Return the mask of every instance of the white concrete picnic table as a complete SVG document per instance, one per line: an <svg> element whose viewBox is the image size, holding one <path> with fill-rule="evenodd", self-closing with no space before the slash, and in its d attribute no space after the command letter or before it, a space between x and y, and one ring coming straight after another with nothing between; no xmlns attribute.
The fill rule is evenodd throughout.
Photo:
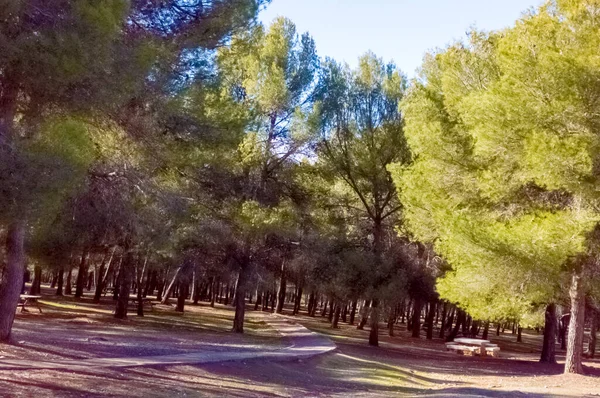
<svg viewBox="0 0 600 398"><path fill-rule="evenodd" d="M471 345L478 346L491 344L492 343L488 340L479 339L473 338L456 338L455 337L454 342L467 345Z"/></svg>

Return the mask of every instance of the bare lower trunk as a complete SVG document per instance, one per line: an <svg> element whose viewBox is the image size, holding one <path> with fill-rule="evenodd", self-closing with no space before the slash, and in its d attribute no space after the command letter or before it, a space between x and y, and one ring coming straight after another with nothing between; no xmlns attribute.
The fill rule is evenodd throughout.
<svg viewBox="0 0 600 398"><path fill-rule="evenodd" d="M563 372L568 373L583 374L582 357L584 330L585 304L585 300L583 284L581 273L574 272L572 276L571 286L569 291L571 302L571 313L568 332L567 343L567 352L565 362L565 368Z"/></svg>
<svg viewBox="0 0 600 398"><path fill-rule="evenodd" d="M239 274L238 281L236 289L235 302L235 313L232 331L236 333L244 333L245 304L246 291L249 277L250 269L250 264L245 262L240 269Z"/></svg>
<svg viewBox="0 0 600 398"><path fill-rule="evenodd" d="M40 265L36 265L34 268L34 276L29 292L29 294L34 295L39 295L41 291L41 287L42 269Z"/></svg>
<svg viewBox="0 0 600 398"><path fill-rule="evenodd" d="M447 319L447 303L445 302L444 301L443 306L441 318L441 323L439 335L439 338L443 339L445 336L445 331Z"/></svg>
<svg viewBox="0 0 600 398"><path fill-rule="evenodd" d="M419 338L420 336L420 327L421 307L421 303L420 299L415 299L414 302L412 320L411 324L412 326L412 337L415 338Z"/></svg>
<svg viewBox="0 0 600 398"><path fill-rule="evenodd" d="M540 358L540 362L547 363L556 363L555 351L555 344L557 323L556 306L553 302L547 305L545 312L545 317L544 332L542 352Z"/></svg>
<svg viewBox="0 0 600 398"><path fill-rule="evenodd" d="M484 330L482 335L482 339L485 340L487 340L488 339L489 331L490 322L488 321L486 321L484 326Z"/></svg>
<svg viewBox="0 0 600 398"><path fill-rule="evenodd" d="M124 319L127 317L127 313L129 301L129 297L131 285L133 278L134 266L133 253L126 247L124 256L125 257L121 266L121 279L115 313L115 318Z"/></svg>
<svg viewBox="0 0 600 398"><path fill-rule="evenodd" d="M369 341L369 345L374 346L378 346L379 324L379 304L377 299L373 299L371 302L370 311L371 312L370 317L370 326Z"/></svg>
<svg viewBox="0 0 600 398"><path fill-rule="evenodd" d="M0 341L7 342L10 338L15 315L15 310L17 306L23 282L25 258L24 244L25 234L25 223L17 221L12 223L8 229L6 244L6 263L4 269L3 283L0 289Z"/></svg>
<svg viewBox="0 0 600 398"><path fill-rule="evenodd" d="M336 306L334 314L331 325L332 328L338 328L339 321L341 312L341 307L338 303Z"/></svg>
<svg viewBox="0 0 600 398"><path fill-rule="evenodd" d="M357 329L362 330L366 324L368 320L369 316L369 311L371 303L369 300L366 300L363 305L361 309L361 318L357 327Z"/></svg>
<svg viewBox="0 0 600 398"><path fill-rule="evenodd" d="M281 273L279 287L277 297L276 313L282 313L286 294L287 284L286 272L285 267L285 260L284 260L281 267Z"/></svg>
<svg viewBox="0 0 600 398"><path fill-rule="evenodd" d="M357 307L357 300L353 300L352 303L349 318L349 323L350 325L354 325Z"/></svg>
<svg viewBox="0 0 600 398"><path fill-rule="evenodd" d="M588 355L590 358L594 358L596 349L597 341L597 331L599 322L599 318L600 314L596 311L592 309L591 318L590 339L588 345Z"/></svg>
<svg viewBox="0 0 600 398"><path fill-rule="evenodd" d="M57 296L61 296L63 295L64 275L64 269L61 267L58 273L57 286L56 294Z"/></svg>
<svg viewBox="0 0 600 398"><path fill-rule="evenodd" d="M99 269L97 279L96 287L94 297L94 302L99 302L105 286L106 280L107 275L113 260L115 251L116 251L116 245L112 251L111 255L108 259L105 257L102 262Z"/></svg>
<svg viewBox="0 0 600 398"><path fill-rule="evenodd" d="M88 262L88 257L89 253L87 249L88 248L84 248L82 254L77 277L76 282L76 286L75 297L80 298L83 296L84 285L86 281L87 276Z"/></svg>
<svg viewBox="0 0 600 398"><path fill-rule="evenodd" d="M189 287L188 281L181 281L180 284L179 288L177 304L176 309L177 312L184 312L185 302L187 298Z"/></svg>
<svg viewBox="0 0 600 398"><path fill-rule="evenodd" d="M453 341L456 336L457 336L461 326L466 320L466 315L464 311L459 309L457 309L457 317L455 326L452 330L450 334L446 337L446 341Z"/></svg>
<svg viewBox="0 0 600 398"><path fill-rule="evenodd" d="M163 300L162 298L161 304L167 304L171 293L174 286L177 280L179 274L183 266L179 266L170 282L167 289L164 293ZM165 275L165 279L167 276L169 275Z"/></svg>
<svg viewBox="0 0 600 398"><path fill-rule="evenodd" d="M426 338L430 340L433 339L434 314L436 309L436 301L431 301L430 304L429 310L426 321L427 327Z"/></svg>

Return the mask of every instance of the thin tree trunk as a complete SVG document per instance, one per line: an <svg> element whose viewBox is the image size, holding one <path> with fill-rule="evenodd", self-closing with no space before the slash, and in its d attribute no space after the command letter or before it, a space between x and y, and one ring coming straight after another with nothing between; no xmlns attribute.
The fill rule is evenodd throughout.
<svg viewBox="0 0 600 398"><path fill-rule="evenodd" d="M144 257L144 261L143 266L140 273L139 264L136 263L136 273L137 295L137 316L144 316L143 301L143 286L146 269L149 255L147 251Z"/></svg>
<svg viewBox="0 0 600 398"><path fill-rule="evenodd" d="M429 303L429 310L426 321L427 326L426 339L430 340L433 339L434 316L434 314L436 311L436 303L437 302L433 301Z"/></svg>
<svg viewBox="0 0 600 398"><path fill-rule="evenodd" d="M56 292L56 296L63 296L64 275L64 269L61 267L58 273L57 287Z"/></svg>
<svg viewBox="0 0 600 398"><path fill-rule="evenodd" d="M420 336L420 321L422 308L421 305L421 300L416 298L415 297L413 306L412 323L411 321L412 327L412 337L415 338L419 338Z"/></svg>
<svg viewBox="0 0 600 398"><path fill-rule="evenodd" d="M163 299L160 304L167 304L171 293L176 282L180 272L183 266L179 266L176 271L168 286L167 290L164 293ZM166 279L167 275L165 275Z"/></svg>
<svg viewBox="0 0 600 398"><path fill-rule="evenodd" d="M540 362L556 364L555 349L556 332L557 324L556 306L553 302L547 305L545 312L545 316L544 333L542 351L541 355Z"/></svg>
<svg viewBox="0 0 600 398"><path fill-rule="evenodd" d="M597 338L597 333L599 321L599 317L600 315L596 310L592 310L591 313L590 339L588 345L588 355L590 358L594 358L596 350Z"/></svg>
<svg viewBox="0 0 600 398"><path fill-rule="evenodd" d="M370 300L365 300L361 309L361 318L357 327L357 329L362 330L368 321L371 302Z"/></svg>
<svg viewBox="0 0 600 398"><path fill-rule="evenodd" d="M126 246L124 255L125 257L121 266L121 278L114 317L118 319L123 319L127 318L127 314L130 290L133 278L134 266L133 252Z"/></svg>
<svg viewBox="0 0 600 398"><path fill-rule="evenodd" d="M6 261L4 269L3 283L0 287L0 341L5 342L9 341L14 320L16 309L23 283L25 263L25 252L24 248L25 232L25 223L18 221L9 225L7 233L6 246Z"/></svg>
<svg viewBox="0 0 600 398"><path fill-rule="evenodd" d="M370 326L369 341L369 345L374 346L378 346L379 326L379 303L377 299L373 299L371 302L370 311Z"/></svg>
<svg viewBox="0 0 600 398"><path fill-rule="evenodd" d="M341 306L338 304L337 303L335 310L333 318L331 325L332 328L339 328L338 324L339 324L340 315L341 311Z"/></svg>
<svg viewBox="0 0 600 398"><path fill-rule="evenodd" d="M96 287L94 297L94 302L99 302L103 292L105 286L106 280L107 275L114 257L114 254L116 250L116 246L114 246L109 258L104 257L102 262L99 268Z"/></svg>
<svg viewBox="0 0 600 398"><path fill-rule="evenodd" d="M232 331L236 333L244 333L245 306L245 302L246 292L249 276L250 270L250 266L249 262L245 262L240 268L236 290L235 305L235 313Z"/></svg>
<svg viewBox="0 0 600 398"><path fill-rule="evenodd" d="M567 340L567 352L565 362L565 373L583 374L582 357L584 330L585 308L585 300L582 276L580 272L574 272L572 276L571 286L569 291L571 302L571 313Z"/></svg>
<svg viewBox="0 0 600 398"><path fill-rule="evenodd" d="M86 281L88 265L89 252L87 248L84 248L82 254L77 277L76 284L75 297L80 299L83 295L84 285Z"/></svg>
<svg viewBox="0 0 600 398"><path fill-rule="evenodd" d="M299 286L297 290L296 298L295 299L293 315L295 315L299 313L301 305L302 295L303 291L302 286Z"/></svg>
<svg viewBox="0 0 600 398"><path fill-rule="evenodd" d="M357 300L353 300L352 303L349 318L349 323L350 325L354 325L357 307Z"/></svg>
<svg viewBox="0 0 600 398"><path fill-rule="evenodd" d="M457 309L457 318L456 323L454 329L452 329L451 333L446 337L446 341L453 341L456 336L457 336L461 326L466 320L466 315L464 311L459 309Z"/></svg>
<svg viewBox="0 0 600 398"><path fill-rule="evenodd" d="M30 288L29 294L34 295L39 295L41 291L41 289L42 269L40 265L36 265L34 268L34 277L31 285Z"/></svg>
<svg viewBox="0 0 600 398"><path fill-rule="evenodd" d="M281 266L281 273L279 287L277 296L277 300L276 313L281 313L283 312L285 297L286 296L287 282L285 264L285 259Z"/></svg>
<svg viewBox="0 0 600 398"><path fill-rule="evenodd" d="M72 264L69 264L69 269L67 275L64 291L64 294L67 295L71 295L72 293Z"/></svg>
<svg viewBox="0 0 600 398"><path fill-rule="evenodd" d="M447 302L444 301L442 310L441 319L441 323L439 335L439 338L442 339L445 337L445 331L447 319Z"/></svg>

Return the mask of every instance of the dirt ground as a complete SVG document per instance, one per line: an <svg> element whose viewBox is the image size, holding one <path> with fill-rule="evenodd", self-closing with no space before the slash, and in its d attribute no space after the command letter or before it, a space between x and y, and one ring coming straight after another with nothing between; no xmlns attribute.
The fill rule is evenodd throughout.
<svg viewBox="0 0 600 398"><path fill-rule="evenodd" d="M335 352L305 360L282 361L252 360L196 366L160 366L119 369L95 368L88 371L42 370L0 370L0 397L224 397L380 397L403 396L452 397L526 397L600 396L600 360L586 361L587 376L563 376L561 364L551 366L537 363L542 337L533 331L525 331L523 343L515 343L516 337L508 332L498 337L491 333L490 339L502 348L502 358L466 357L443 351L443 340L412 339L400 324L396 329L394 338L389 336L382 324L380 348L373 348L366 345L367 332L342 323L340 329L332 330L325 318L298 316L297 321L312 330L329 336L339 346ZM50 295L45 301L42 315L32 312L17 315L14 334L14 344L0 346L0 357L32 360L46 360L171 354L206 348L235 350L238 344L281 345L287 344L249 311L249 321L246 334L242 336L228 333L234 313L230 307L188 306L185 314L176 314L171 307L160 307L142 319L134 315L127 321L114 321L111 316L112 303L109 298L99 305L93 304L89 298L78 300L67 298L58 301ZM563 359L564 353L559 352L559 360Z"/></svg>

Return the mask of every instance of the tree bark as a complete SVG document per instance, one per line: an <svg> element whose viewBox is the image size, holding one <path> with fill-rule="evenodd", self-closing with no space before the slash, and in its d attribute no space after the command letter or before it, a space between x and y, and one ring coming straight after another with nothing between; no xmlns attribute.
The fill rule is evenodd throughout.
<svg viewBox="0 0 600 398"><path fill-rule="evenodd" d="M571 313L567 340L567 352L565 362L565 373L583 374L582 357L584 330L585 304L584 287L581 272L574 271L572 277L571 285L569 293L571 301Z"/></svg>
<svg viewBox="0 0 600 398"><path fill-rule="evenodd" d="M416 298L415 298L413 306L412 321L411 323L412 327L411 329L413 338L419 338L420 336L420 324L421 312L422 308L421 305L421 300Z"/></svg>
<svg viewBox="0 0 600 398"><path fill-rule="evenodd" d="M133 279L134 265L133 253L127 248L125 248L124 259L120 269L121 277L114 318L123 319L127 318L127 314L131 284Z"/></svg>
<svg viewBox="0 0 600 398"><path fill-rule="evenodd" d="M459 331L462 324L465 323L466 318L466 314L463 310L457 309L456 323L450 334L446 337L446 341L453 341L456 336L457 336Z"/></svg>
<svg viewBox="0 0 600 398"><path fill-rule="evenodd" d="M338 327L341 311L341 306L338 304L337 303L335 310L331 325L332 328L339 328L339 325Z"/></svg>
<svg viewBox="0 0 600 398"><path fill-rule="evenodd" d="M435 315L436 309L436 303L435 301L431 301L429 305L430 305L429 310L426 321L427 327L426 339L431 340L433 339L434 313Z"/></svg>
<svg viewBox="0 0 600 398"><path fill-rule="evenodd" d="M366 324L368 320L369 316L369 312L371 303L371 301L366 299L361 309L361 318L357 327L357 329L362 330Z"/></svg>
<svg viewBox="0 0 600 398"><path fill-rule="evenodd" d="M4 272L3 282L0 288L0 341L5 342L9 341L15 316L16 309L23 283L24 270L25 264L25 252L24 248L25 234L25 223L22 221L17 221L10 224L7 231L6 248L6 262Z"/></svg>
<svg viewBox="0 0 600 398"><path fill-rule="evenodd" d="M106 279L112 263L116 249L116 245L108 258L105 256L99 268L96 287L94 297L94 302L99 302L103 292L106 283Z"/></svg>
<svg viewBox="0 0 600 398"><path fill-rule="evenodd" d="M594 358L596 350L597 340L597 333L599 321L599 317L600 315L596 310L592 310L591 313L590 339L588 343L588 355L590 358Z"/></svg>
<svg viewBox="0 0 600 398"><path fill-rule="evenodd" d="M80 299L83 295L84 285L86 281L88 265L89 252L87 248L84 248L82 254L77 276L76 283L75 297Z"/></svg>
<svg viewBox="0 0 600 398"><path fill-rule="evenodd" d="M298 314L300 310L302 297L303 290L302 286L299 286L297 290L296 298L295 298L293 314L294 315Z"/></svg>
<svg viewBox="0 0 600 398"><path fill-rule="evenodd" d="M169 299L170 293L171 293L176 282L180 272L183 266L179 266L176 271L167 289L164 293L163 300L162 298L161 304L167 304ZM167 275L165 275L166 279Z"/></svg>
<svg viewBox="0 0 600 398"><path fill-rule="evenodd" d="M442 339L445 337L445 331L447 319L447 302L444 301L442 310L441 319L441 323L439 335L439 338Z"/></svg>
<svg viewBox="0 0 600 398"><path fill-rule="evenodd" d="M244 333L245 305L246 290L249 278L250 270L250 266L249 261L247 261L241 265L239 273L238 281L236 289L235 300L235 314L234 318L232 331L235 333Z"/></svg>
<svg viewBox="0 0 600 398"><path fill-rule="evenodd" d="M64 269L61 267L58 273L57 285L56 292L56 296L63 296L64 275Z"/></svg>
<svg viewBox="0 0 600 398"><path fill-rule="evenodd" d="M488 339L489 331L490 322L488 321L486 321L484 326L484 330L482 335L482 339L485 340L487 340Z"/></svg>
<svg viewBox="0 0 600 398"><path fill-rule="evenodd" d="M287 282L285 266L285 259L282 263L281 270L280 280L277 298L276 313L282 313L284 307L285 295L286 297Z"/></svg>
<svg viewBox="0 0 600 398"><path fill-rule="evenodd" d="M350 325L354 325L357 307L357 300L353 300L352 303L349 318L349 323Z"/></svg>
<svg viewBox="0 0 600 398"><path fill-rule="evenodd" d="M556 306L553 302L547 305L545 312L545 318L543 342L542 351L540 359L540 362L545 363L549 363L553 364L556 363L555 350L555 341L556 337L557 321Z"/></svg>
<svg viewBox="0 0 600 398"><path fill-rule="evenodd" d="M371 302L370 311L370 326L369 341L369 345L374 346L378 346L379 326L379 303L377 299L373 299Z"/></svg>
<svg viewBox="0 0 600 398"><path fill-rule="evenodd" d="M34 268L34 277L31 285L30 288L29 294L32 295L39 295L41 291L42 268L40 265L36 265Z"/></svg>

